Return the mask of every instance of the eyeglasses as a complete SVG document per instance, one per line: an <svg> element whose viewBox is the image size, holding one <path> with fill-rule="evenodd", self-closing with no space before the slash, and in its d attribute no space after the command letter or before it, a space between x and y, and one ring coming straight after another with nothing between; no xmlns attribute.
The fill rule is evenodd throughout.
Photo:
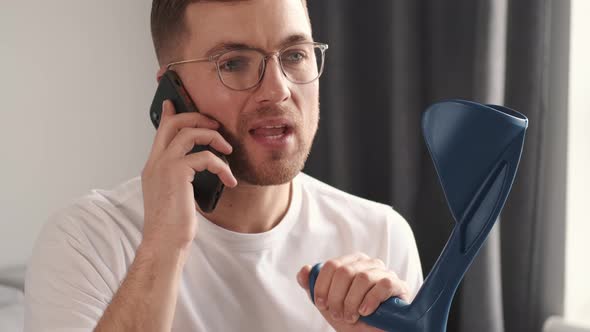
<svg viewBox="0 0 590 332"><path fill-rule="evenodd" d="M287 46L276 52L264 53L256 49L246 48L225 51L208 57L172 62L167 65L167 69L177 65L199 62L215 62L219 79L229 89L240 91L252 88L259 84L264 76L267 60L276 55L283 75L290 81L297 84L305 84L313 82L320 77L323 71L325 52L328 48L327 44L315 42L304 42Z"/></svg>

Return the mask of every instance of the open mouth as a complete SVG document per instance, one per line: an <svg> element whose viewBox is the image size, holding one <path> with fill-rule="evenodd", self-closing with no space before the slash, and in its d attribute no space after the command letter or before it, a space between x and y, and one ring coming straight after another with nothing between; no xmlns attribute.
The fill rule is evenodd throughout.
<svg viewBox="0 0 590 332"><path fill-rule="evenodd" d="M252 129L248 132L252 135L259 138L272 139L279 139L292 133L293 129L291 126L284 124L286 125L274 125L264 126Z"/></svg>
<svg viewBox="0 0 590 332"><path fill-rule="evenodd" d="M274 118L270 118L262 119L252 124L251 128L249 132L254 141L267 148L276 149L283 149L293 145L294 143L294 139L295 127L293 122L284 117L278 117Z"/></svg>

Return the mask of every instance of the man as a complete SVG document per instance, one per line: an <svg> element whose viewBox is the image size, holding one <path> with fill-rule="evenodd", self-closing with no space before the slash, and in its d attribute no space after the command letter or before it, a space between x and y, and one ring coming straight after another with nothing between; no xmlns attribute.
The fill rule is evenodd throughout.
<svg viewBox="0 0 590 332"><path fill-rule="evenodd" d="M372 313L381 302L394 295L411 302L422 282L422 273L413 234L406 221L389 207L349 195L301 173L319 123L319 78L327 45L313 42L306 4L300 0L201 1L153 0L152 33L160 68L158 80L167 68L175 70L201 113L176 113L170 101L164 102L162 119L142 174L110 191L96 190L53 215L37 241L26 280L26 331L77 329L110 331L378 331L359 321L359 316ZM218 175L226 187L215 210L206 214L195 204L191 182L195 173L206 169ZM308 279L312 264L325 262L315 285L315 306L309 298ZM208 145L227 157L229 165L211 152L188 153L194 145Z"/></svg>

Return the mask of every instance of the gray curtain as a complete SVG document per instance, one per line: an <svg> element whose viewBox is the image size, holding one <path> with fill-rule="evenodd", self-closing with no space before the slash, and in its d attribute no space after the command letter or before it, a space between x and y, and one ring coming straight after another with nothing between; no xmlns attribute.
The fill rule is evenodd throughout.
<svg viewBox="0 0 590 332"><path fill-rule="evenodd" d="M321 80L321 116L319 132L305 171L326 182L354 194L391 205L409 221L415 233L425 274L430 270L443 247L452 228L453 222L421 135L420 118L427 106L443 99L458 98L505 105L524 113L530 120L523 156L516 181L501 218L466 276L455 298L448 324L448 331L541 331L542 322L550 315L563 313L563 301L565 214L565 159L567 128L567 85L569 25L569 0L559 0L385 0L379 1L323 0L308 1L315 39L329 43L325 73Z"/></svg>

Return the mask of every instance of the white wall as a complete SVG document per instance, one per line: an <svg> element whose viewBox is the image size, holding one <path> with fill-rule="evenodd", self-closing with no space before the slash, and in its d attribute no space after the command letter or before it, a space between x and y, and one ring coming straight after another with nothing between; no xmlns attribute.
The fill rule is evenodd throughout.
<svg viewBox="0 0 590 332"><path fill-rule="evenodd" d="M590 21L588 17L590 13L590 0L573 0L572 4L570 64L569 106L568 153L567 208L566 257L566 277L565 318L571 321L578 322L590 327L590 286L589 282L590 270L590 222L588 192L590 188L590 56Z"/></svg>
<svg viewBox="0 0 590 332"><path fill-rule="evenodd" d="M150 39L149 16L151 1L141 0L111 0L91 1L69 0L41 1L18 1L0 0L0 218L0 266L26 262L37 234L50 213L70 200L95 188L108 188L128 178L139 175L147 157L155 131L148 119L148 109L156 86L155 77L157 66Z"/></svg>

